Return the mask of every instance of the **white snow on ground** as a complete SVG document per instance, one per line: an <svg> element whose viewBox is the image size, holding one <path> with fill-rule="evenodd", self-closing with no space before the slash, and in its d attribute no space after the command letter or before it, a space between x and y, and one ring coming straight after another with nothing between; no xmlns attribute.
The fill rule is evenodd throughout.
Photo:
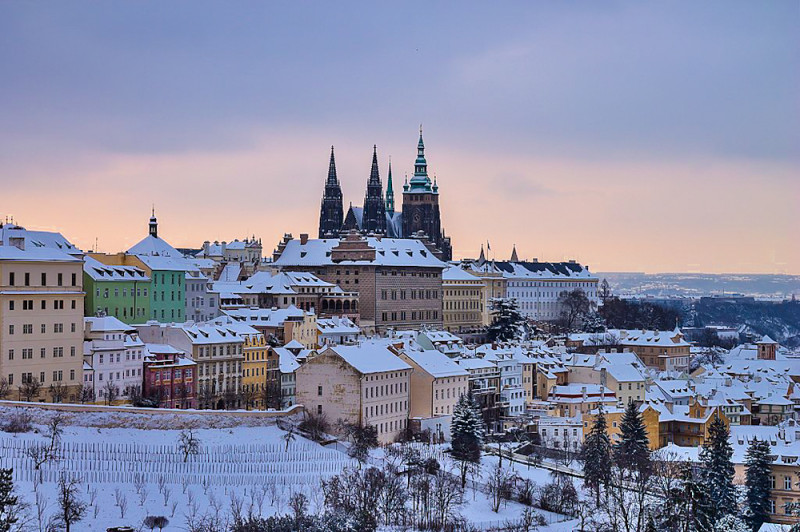
<svg viewBox="0 0 800 532"><path fill-rule="evenodd" d="M164 427L170 416L153 415L149 421L142 416L81 413L69 416L62 437L57 460L47 463L37 472L24 450L33 444L49 442L43 423L53 415L49 412L32 410L36 431L17 435L0 432L0 466L13 468L16 491L30 506L29 516L36 531L36 490L45 504L43 513L46 518L55 513L57 480L61 471L81 477L81 499L91 504L84 519L73 530L103 531L112 526L139 526L147 515L165 515L171 522L165 530L185 530L187 515L208 513L231 514L231 496L241 501L243 510L266 516L289 512L288 500L291 493L302 492L308 497L312 512L323 507L321 481L356 463L340 450L321 446L298 435L288 446L283 438L285 432L273 424L196 429L196 434L202 443L200 454L184 459L177 446L180 430L163 428L122 428L124 424ZM483 528L519 518L524 507L515 501L504 504L498 513L492 512L486 494L468 490L459 513ZM549 471L513 463L514 470L521 476L542 484L550 481ZM560 522L565 517L538 510L549 524L541 530L556 532L574 529L574 521ZM485 456L481 468L485 475L496 463L497 457ZM116 503L118 493L128 501L124 518ZM380 449L375 451L372 462L379 466L384 454ZM439 449L435 449L445 468L453 467ZM235 424L206 419L196 421L217 425ZM172 421L183 426L186 420L179 418Z"/></svg>

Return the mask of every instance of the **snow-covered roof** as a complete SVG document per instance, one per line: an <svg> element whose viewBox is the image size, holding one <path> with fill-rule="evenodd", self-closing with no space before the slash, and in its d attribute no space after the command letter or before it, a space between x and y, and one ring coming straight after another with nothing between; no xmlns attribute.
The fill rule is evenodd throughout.
<svg viewBox="0 0 800 532"><path fill-rule="evenodd" d="M481 282L481 278L472 274L457 266L450 266L444 270L443 269L442 278L443 282L447 282L449 284L454 284L460 282Z"/></svg>
<svg viewBox="0 0 800 532"><path fill-rule="evenodd" d="M576 262L525 262L488 261L481 264L475 263L467 265L468 269L483 273L496 273L510 280L522 280L529 279L533 280L546 279L563 279L567 278L576 279L597 280L598 278L589 272L589 270Z"/></svg>
<svg viewBox="0 0 800 532"><path fill-rule="evenodd" d="M410 370L411 366L392 353L387 347L375 344L366 343L358 346L337 346L329 347L320 354L332 351L338 355L357 371L363 374L367 374L406 370Z"/></svg>
<svg viewBox="0 0 800 532"><path fill-rule="evenodd" d="M275 327L282 326L287 319L292 319L303 318L306 312L294 306L290 306L284 309L249 308L233 309L222 311L235 320L241 321L253 326Z"/></svg>
<svg viewBox="0 0 800 532"><path fill-rule="evenodd" d="M23 250L11 245L0 245L0 260L30 261L34 261L38 262L42 261L73 262L78 262L82 259L57 249L46 247L35 247Z"/></svg>
<svg viewBox="0 0 800 532"><path fill-rule="evenodd" d="M129 266L107 265L89 256L85 256L83 270L90 278L96 281L148 281L149 278L143 270L134 266Z"/></svg>
<svg viewBox="0 0 800 532"><path fill-rule="evenodd" d="M303 349L306 347L298 341L294 339L284 345L284 348L289 349Z"/></svg>
<svg viewBox="0 0 800 532"><path fill-rule="evenodd" d="M72 255L81 255L83 252L65 238L62 234L57 232L28 230L23 227L10 223L0 226L0 243L4 246L12 246L12 239L23 239L25 250L47 248L63 252Z"/></svg>
<svg viewBox="0 0 800 532"><path fill-rule="evenodd" d="M677 329L670 331L632 330L622 330L618 331L621 345L638 346L656 346L673 347L677 346L688 347L690 344L683 339L683 334ZM613 334L616 331L608 331Z"/></svg>
<svg viewBox="0 0 800 532"><path fill-rule="evenodd" d="M117 318L112 316L105 316L101 317L84 317L84 325L93 332L103 331L106 332L122 332L135 330L135 327L126 324Z"/></svg>
<svg viewBox="0 0 800 532"><path fill-rule="evenodd" d="M360 329L353 321L346 317L341 317L335 316L330 318L318 318L316 323L319 333L324 335L329 334L345 334L350 335L359 333Z"/></svg>
<svg viewBox="0 0 800 532"><path fill-rule="evenodd" d="M376 250L375 260L344 260L336 264L351 265L408 266L444 268L448 265L438 259L419 240L367 237L366 244ZM285 248L278 259L273 264L278 267L293 266L321 266L334 264L331 258L332 249L340 244L340 239L310 239L304 244L299 240L294 239L288 241Z"/></svg>
<svg viewBox="0 0 800 532"><path fill-rule="evenodd" d="M149 234L135 245L128 249L127 253L139 256L156 256L178 258L182 258L184 255L160 237L155 237Z"/></svg>
<svg viewBox="0 0 800 532"><path fill-rule="evenodd" d="M277 347L272 349L279 356L279 369L281 373L292 373L300 366L294 354L286 348Z"/></svg>
<svg viewBox="0 0 800 532"><path fill-rule="evenodd" d="M436 350L413 350L409 349L402 353L410 359L421 368L435 378L440 378L456 376L467 376L468 372L447 356Z"/></svg>

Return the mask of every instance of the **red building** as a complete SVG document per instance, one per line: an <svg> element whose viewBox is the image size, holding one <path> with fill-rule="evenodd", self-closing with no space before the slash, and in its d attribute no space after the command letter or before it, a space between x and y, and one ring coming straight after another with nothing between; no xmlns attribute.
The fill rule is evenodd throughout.
<svg viewBox="0 0 800 532"><path fill-rule="evenodd" d="M159 407L166 408L177 408L181 409L196 408L197 404L196 368L197 364L186 356L184 352L169 345L153 344L146 344L149 355L145 358L143 376L143 397L157 402Z"/></svg>

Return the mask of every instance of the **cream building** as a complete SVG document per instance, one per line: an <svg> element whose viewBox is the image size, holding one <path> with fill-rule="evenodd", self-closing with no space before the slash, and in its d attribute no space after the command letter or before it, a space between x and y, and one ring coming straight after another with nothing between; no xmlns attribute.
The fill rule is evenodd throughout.
<svg viewBox="0 0 800 532"><path fill-rule="evenodd" d="M386 346L374 344L364 344L359 346L338 346L328 347L314 356L309 356L306 362L296 369L296 401L305 407L306 411L314 415L324 415L333 425L339 420L351 423L376 426L380 443L392 443L408 425L411 366L391 352Z"/></svg>
<svg viewBox="0 0 800 532"><path fill-rule="evenodd" d="M480 328L483 324L484 302L484 290L485 284L482 279L456 266L451 266L443 271L442 276L443 310L443 323L444 329L450 332L460 332L473 331Z"/></svg>
<svg viewBox="0 0 800 532"><path fill-rule="evenodd" d="M645 366L635 353L631 352L621 353L599 353L595 355L573 354L568 356L565 362L568 372L568 380L570 384L584 383L604 385L615 392L619 407L625 407L630 401L641 402L645 400L646 384L646 378L644 374Z"/></svg>
<svg viewBox="0 0 800 532"><path fill-rule="evenodd" d="M245 338L238 329L245 324L239 324L235 327L222 324L207 323L163 324L151 321L146 324L137 326L141 339L147 344L167 344L191 355L192 360L197 364L196 374L198 403L201 408L224 408L239 407L239 393L241 389L243 367ZM251 327L247 327L254 334L259 334Z"/></svg>
<svg viewBox="0 0 800 532"><path fill-rule="evenodd" d="M37 381L42 386L37 396L43 400L52 400L49 386L59 383L67 387L67 396L75 394L82 385L83 359L83 312L84 302L82 261L79 257L54 248L43 246L26 237L5 239L0 247L0 374L8 383L12 399L22 398L21 389L27 381Z"/></svg>
<svg viewBox="0 0 800 532"><path fill-rule="evenodd" d="M429 428L438 440L449 439L450 422L454 408L461 395L469 393L469 372L438 350L416 350L408 349L399 352L399 357L410 365L413 369L411 376L410 417L420 421L421 429ZM431 427L420 420L436 418Z"/></svg>

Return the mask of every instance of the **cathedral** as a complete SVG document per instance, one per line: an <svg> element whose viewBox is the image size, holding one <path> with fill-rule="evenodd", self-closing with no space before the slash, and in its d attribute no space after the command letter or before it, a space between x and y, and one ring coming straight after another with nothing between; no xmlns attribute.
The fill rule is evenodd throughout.
<svg viewBox="0 0 800 532"><path fill-rule="evenodd" d="M376 145L373 149L372 166L362 207L350 206L345 214L343 207L343 197L339 180L337 176L333 147L331 151L329 169L321 205L319 228L319 238L337 238L343 233L353 230L366 234L382 235L391 238L427 238L439 250L442 260L452 260L451 238L445 236L441 226L438 184L428 177L424 143L421 127L417 155L414 167L414 174L411 180L407 179L403 186L402 211L396 211L392 178L391 161L389 165L385 195L378 166Z"/></svg>

